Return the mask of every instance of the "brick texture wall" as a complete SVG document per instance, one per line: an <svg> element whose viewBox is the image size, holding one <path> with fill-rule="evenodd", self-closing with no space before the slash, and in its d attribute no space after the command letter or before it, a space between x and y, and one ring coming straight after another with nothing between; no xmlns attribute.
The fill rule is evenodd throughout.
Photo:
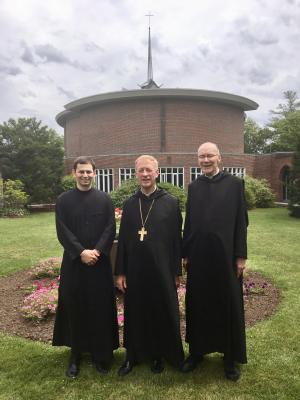
<svg viewBox="0 0 300 400"><path fill-rule="evenodd" d="M91 156L95 160L97 168L114 168L114 187L119 186L119 168L134 167L134 161L141 154L153 154L158 160L161 167L184 167L184 180L186 188L190 180L190 168L198 166L196 154L198 146L205 141L211 141L217 143L222 153L223 166L232 167L245 167L247 175L267 179L275 192L277 201L282 200L282 168L291 166L291 154L283 153L277 153L269 155L254 155L244 154L243 134L244 122L244 111L234 106L208 101L198 101L181 98L176 99L154 98L104 103L84 109L67 119L65 127L65 143L66 171L71 172L73 160L80 155Z"/></svg>

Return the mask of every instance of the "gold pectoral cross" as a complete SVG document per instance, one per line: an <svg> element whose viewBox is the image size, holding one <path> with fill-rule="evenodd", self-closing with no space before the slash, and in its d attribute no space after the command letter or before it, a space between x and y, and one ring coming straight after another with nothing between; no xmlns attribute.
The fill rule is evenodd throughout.
<svg viewBox="0 0 300 400"><path fill-rule="evenodd" d="M144 236L147 235L147 232L143 226L141 229L141 230L138 231L138 233L140 236L140 241L143 241L144 240Z"/></svg>

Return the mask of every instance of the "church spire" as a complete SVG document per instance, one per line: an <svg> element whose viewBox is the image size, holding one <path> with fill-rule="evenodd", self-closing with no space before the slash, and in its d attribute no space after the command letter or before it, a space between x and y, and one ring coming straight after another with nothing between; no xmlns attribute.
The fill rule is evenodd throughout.
<svg viewBox="0 0 300 400"><path fill-rule="evenodd" d="M144 16L150 17L149 18L148 37L148 66L147 81L141 85L140 84L141 89L148 89L159 88L159 87L153 79L153 75L152 58L151 38L150 18L154 15L149 12L150 13Z"/></svg>

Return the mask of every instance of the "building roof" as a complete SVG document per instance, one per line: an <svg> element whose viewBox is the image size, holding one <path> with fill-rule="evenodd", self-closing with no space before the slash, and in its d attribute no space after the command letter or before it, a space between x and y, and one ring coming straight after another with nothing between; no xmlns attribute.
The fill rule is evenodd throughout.
<svg viewBox="0 0 300 400"><path fill-rule="evenodd" d="M214 91L195 89L169 88L151 88L153 89L143 90L139 89L135 90L125 90L94 95L82 98L71 102L65 105L65 110L60 113L56 116L56 121L60 126L64 127L66 120L77 112L100 104L132 100L140 100L161 98L182 99L187 99L197 101L207 101L232 105L245 111L255 110L259 107L257 103L245 97L227 93Z"/></svg>

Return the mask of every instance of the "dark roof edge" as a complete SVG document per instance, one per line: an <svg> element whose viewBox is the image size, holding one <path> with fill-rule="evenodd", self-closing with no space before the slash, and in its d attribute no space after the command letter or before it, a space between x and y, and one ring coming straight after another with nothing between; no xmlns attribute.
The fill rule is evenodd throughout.
<svg viewBox="0 0 300 400"><path fill-rule="evenodd" d="M216 101L220 103L230 104L240 108L245 111L255 110L259 107L257 103L247 98L232 94L221 92L196 89L158 88L143 90L140 89L136 90L128 90L99 94L82 98L71 102L65 105L65 111L63 111L56 116L56 122L63 127L67 116L74 112L79 111L90 106L108 102L132 100L150 98L174 98L178 97L199 100Z"/></svg>

